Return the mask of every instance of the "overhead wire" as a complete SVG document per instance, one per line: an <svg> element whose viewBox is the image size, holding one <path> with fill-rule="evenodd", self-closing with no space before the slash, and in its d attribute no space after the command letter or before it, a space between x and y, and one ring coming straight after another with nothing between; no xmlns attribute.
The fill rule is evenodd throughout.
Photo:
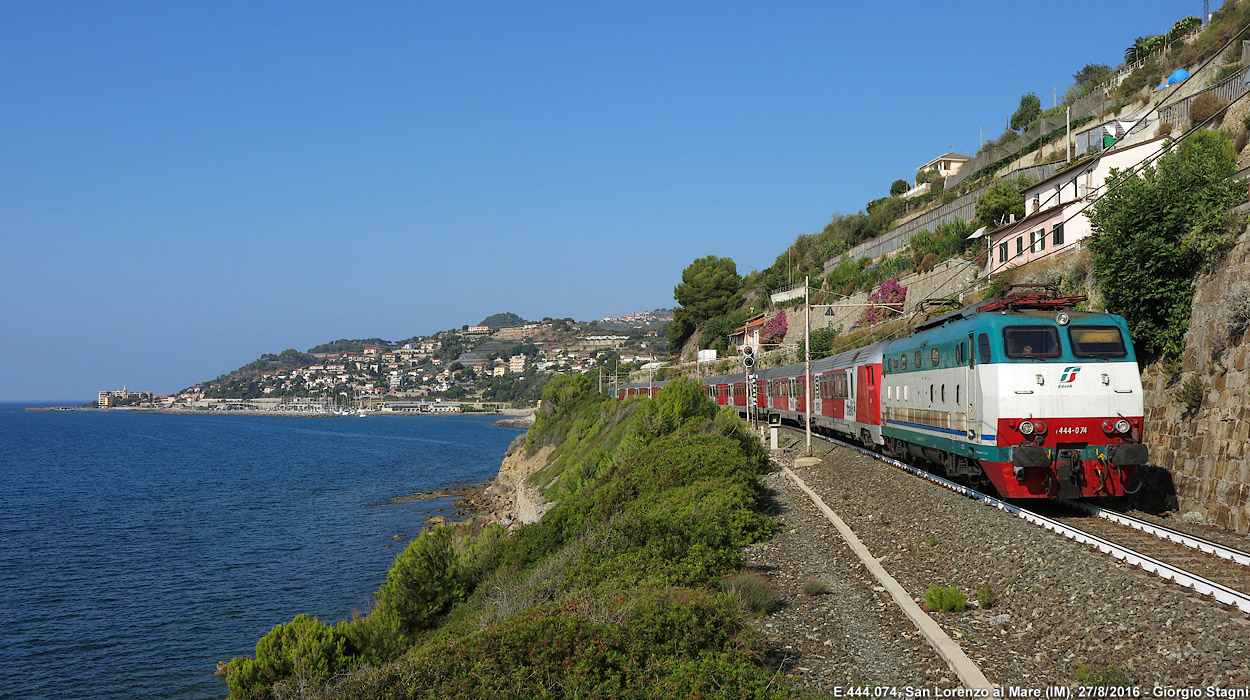
<svg viewBox="0 0 1250 700"><path fill-rule="evenodd" d="M1159 152L1148 156L1127 171L1135 176L1160 158L1181 142L1238 102L1246 97L1250 92L1245 92L1211 115L1200 124L1192 125L1190 129L1169 144L1165 144ZM1123 177L1110 184L1105 182L1096 187L1092 193L1088 194L1089 201L1070 215L1061 220L1059 224L1066 224L1091 206L1096 200L1127 182L1127 177ZM1250 28L1250 22L1247 22L1222 46L1208 57L1195 71L1195 75L1199 73L1212 61L1223 53L1235 41ZM1151 114L1162 108L1170 97L1179 90L1184 81L1172 84L1170 93L1134 121L1131 127L1125 133L1129 133ZM1004 237L1009 237L1019 231L1018 227L1028 218L1016 223ZM1043 259L1057 252L1053 251L1033 260ZM1105 187L1107 192L1097 193Z"/></svg>

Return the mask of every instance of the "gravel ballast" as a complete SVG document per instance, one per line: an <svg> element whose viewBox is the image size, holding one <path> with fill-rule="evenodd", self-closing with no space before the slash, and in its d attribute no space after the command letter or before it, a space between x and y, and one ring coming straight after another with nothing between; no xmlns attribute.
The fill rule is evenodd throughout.
<svg viewBox="0 0 1250 700"><path fill-rule="evenodd" d="M930 614L993 683L1006 687L1040 688L1110 681L1140 688L1142 697L1155 697L1158 689L1250 688L1250 621L1246 615L1119 561L846 448L814 440L814 453L823 464L793 471L846 522L891 575L919 602L930 585L958 587L970 599L968 612ZM823 514L778 468L766 476L781 527L774 539L747 549L748 565L765 572L783 598L781 607L761 623L777 651L776 663L794 685L823 693L858 684L938 689L959 685L955 676L853 554ZM985 610L976 606L977 590L985 583L998 593L998 602ZM805 596L802 586L809 581L823 582L830 593ZM802 452L802 435L790 432L787 439ZM778 461L788 466L792 459L783 454Z"/></svg>

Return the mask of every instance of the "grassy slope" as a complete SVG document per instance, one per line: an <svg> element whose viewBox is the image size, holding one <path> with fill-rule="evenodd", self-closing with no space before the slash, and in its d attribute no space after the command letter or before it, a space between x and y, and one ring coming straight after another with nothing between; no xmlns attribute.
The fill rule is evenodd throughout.
<svg viewBox="0 0 1250 700"><path fill-rule="evenodd" d="M422 535L397 559L372 616L331 628L342 642L320 673L303 672L313 688L334 677L323 696L349 699L462 697L483 698L576 697L784 697L790 695L763 664L764 645L741 598L720 592L723 578L742 567L742 547L769 536L772 523L763 515L758 477L767 467L767 455L734 415L718 411L695 382L674 382L656 400L604 401L581 376L557 379L544 393L544 411L529 436L531 448L550 443L557 446L542 478L556 504L540 521L508 535L496 526L470 536L448 529ZM266 697L274 681L291 688L300 685L299 658L266 676L251 659L238 661L231 685L236 697ZM338 680L363 661L372 667ZM247 685L254 678L270 683Z"/></svg>

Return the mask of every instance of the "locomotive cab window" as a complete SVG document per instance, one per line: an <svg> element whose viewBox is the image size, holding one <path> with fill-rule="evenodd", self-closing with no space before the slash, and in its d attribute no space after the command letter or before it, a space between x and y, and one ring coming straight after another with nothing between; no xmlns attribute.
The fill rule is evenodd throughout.
<svg viewBox="0 0 1250 700"><path fill-rule="evenodd" d="M1061 356L1061 350L1058 332L1054 326L1010 326L1003 329L1006 356L1011 359L1030 359L1057 358Z"/></svg>
<svg viewBox="0 0 1250 700"><path fill-rule="evenodd" d="M980 364L986 364L992 362L991 346L988 334L982 333L978 335L977 344Z"/></svg>
<svg viewBox="0 0 1250 700"><path fill-rule="evenodd" d="M1096 358L1119 359L1127 356L1127 351L1120 332L1115 326L1071 326L1069 330L1069 338L1074 356L1084 358Z"/></svg>

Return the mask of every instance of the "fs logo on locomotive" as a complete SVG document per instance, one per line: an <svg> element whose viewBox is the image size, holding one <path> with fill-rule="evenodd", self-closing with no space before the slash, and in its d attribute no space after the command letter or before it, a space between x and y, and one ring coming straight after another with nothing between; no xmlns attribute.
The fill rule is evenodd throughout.
<svg viewBox="0 0 1250 700"><path fill-rule="evenodd" d="M1071 387L1077 376L1080 371L1081 367L1077 366L1070 367L1065 367L1059 381L1061 387Z"/></svg>

